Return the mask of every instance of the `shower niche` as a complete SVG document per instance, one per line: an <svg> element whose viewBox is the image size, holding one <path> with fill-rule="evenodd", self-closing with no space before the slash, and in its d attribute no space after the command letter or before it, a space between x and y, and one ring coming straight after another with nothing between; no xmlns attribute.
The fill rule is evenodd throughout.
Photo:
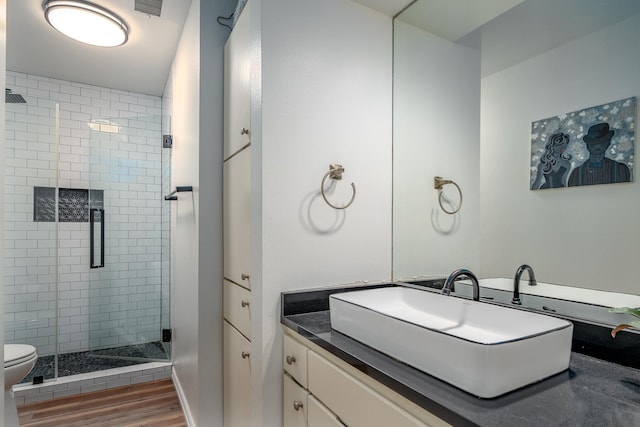
<svg viewBox="0 0 640 427"><path fill-rule="evenodd" d="M57 196L55 187L34 187L33 193L34 219L35 222L56 222L56 211L58 214L58 221L63 222L90 222L90 213L91 209L103 209L104 191L100 190L76 189L60 188Z"/></svg>

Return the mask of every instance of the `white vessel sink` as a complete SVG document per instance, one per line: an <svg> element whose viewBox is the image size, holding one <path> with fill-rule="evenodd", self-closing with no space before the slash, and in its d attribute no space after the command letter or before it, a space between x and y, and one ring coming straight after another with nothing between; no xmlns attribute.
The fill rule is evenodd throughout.
<svg viewBox="0 0 640 427"><path fill-rule="evenodd" d="M334 294L330 296L331 325L333 329L420 370L482 398L492 398L540 380L567 369L569 364L573 325L567 321L547 316L404 287L390 287Z"/></svg>

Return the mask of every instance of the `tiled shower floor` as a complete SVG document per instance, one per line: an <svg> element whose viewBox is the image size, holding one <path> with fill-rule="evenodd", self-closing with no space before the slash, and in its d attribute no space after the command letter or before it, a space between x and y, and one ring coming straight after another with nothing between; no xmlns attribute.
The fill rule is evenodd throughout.
<svg viewBox="0 0 640 427"><path fill-rule="evenodd" d="M58 377L87 373L145 363L151 361L168 360L168 356L164 349L163 344L159 342L123 346L99 350L60 354L58 356ZM44 376L44 379L52 379L55 375L55 355L39 356L34 369L19 383L32 383L33 376Z"/></svg>

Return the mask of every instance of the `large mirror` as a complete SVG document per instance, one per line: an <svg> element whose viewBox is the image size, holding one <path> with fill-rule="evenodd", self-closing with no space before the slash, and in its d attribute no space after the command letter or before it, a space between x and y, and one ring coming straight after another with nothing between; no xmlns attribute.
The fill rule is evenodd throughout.
<svg viewBox="0 0 640 427"><path fill-rule="evenodd" d="M640 96L640 1L634 0L418 0L394 21L394 173L393 267L395 280L406 280L428 276L446 276L457 268L466 267L482 278L496 277L511 278L520 264L531 264L539 281L560 285L631 294L638 293L638 275L633 267L640 259L640 195L636 164L630 168L631 182L531 190L533 173L539 167L532 144L532 123L624 99ZM587 128L571 134L572 148L562 155L572 158L572 169L585 154ZM441 192L433 187L435 176L455 182L461 190L462 199L454 185L444 185ZM460 211L451 215L442 209L454 210L462 203ZM616 158L610 146L606 157Z"/></svg>

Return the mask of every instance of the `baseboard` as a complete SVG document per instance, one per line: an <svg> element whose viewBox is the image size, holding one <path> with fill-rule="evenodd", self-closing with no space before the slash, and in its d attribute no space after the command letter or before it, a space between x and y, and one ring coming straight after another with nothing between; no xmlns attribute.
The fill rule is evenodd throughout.
<svg viewBox="0 0 640 427"><path fill-rule="evenodd" d="M185 397L183 389L177 376L175 371L175 367L173 367L171 377L173 381L175 388L181 404L185 418L188 427L197 427L192 415L190 408Z"/></svg>

